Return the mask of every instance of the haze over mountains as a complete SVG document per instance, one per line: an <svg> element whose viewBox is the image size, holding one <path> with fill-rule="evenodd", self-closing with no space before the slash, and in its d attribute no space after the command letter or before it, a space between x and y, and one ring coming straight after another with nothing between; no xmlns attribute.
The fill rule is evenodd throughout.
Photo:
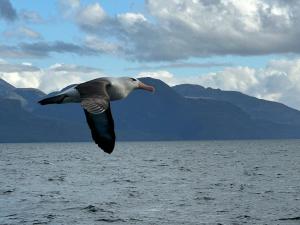
<svg viewBox="0 0 300 225"><path fill-rule="evenodd" d="M142 78L142 82L156 86L156 94L140 91L134 91L127 99L111 103L116 128L117 140L185 140L228 139L300 138L300 111L288 107L282 104L259 99L245 95L239 92L225 91L186 84L170 87L160 80L149 78ZM85 121L84 113L78 104L39 106L37 101L47 95L40 90L27 88L16 88L0 79L0 142L39 142L62 141L91 141L90 132Z"/></svg>

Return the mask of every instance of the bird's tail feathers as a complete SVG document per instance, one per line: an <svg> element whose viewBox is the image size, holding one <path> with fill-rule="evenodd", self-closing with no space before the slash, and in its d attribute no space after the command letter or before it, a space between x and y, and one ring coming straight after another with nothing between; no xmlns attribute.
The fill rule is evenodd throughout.
<svg viewBox="0 0 300 225"><path fill-rule="evenodd" d="M64 94L60 95L59 95L51 97L46 98L39 101L38 103L42 105L53 104L58 104L62 103L64 99L67 96Z"/></svg>

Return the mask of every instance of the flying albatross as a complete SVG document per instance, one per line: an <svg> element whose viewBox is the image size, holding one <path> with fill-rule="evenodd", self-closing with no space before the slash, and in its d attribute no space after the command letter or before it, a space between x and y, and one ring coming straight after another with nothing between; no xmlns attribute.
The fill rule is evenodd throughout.
<svg viewBox="0 0 300 225"><path fill-rule="evenodd" d="M111 154L115 145L115 140L114 123L110 108L110 101L119 100L125 98L135 89L142 89L153 92L155 90L154 87L147 85L137 79L128 77L121 77L117 78L113 77L104 77L85 82L80 84L76 84L69 87L54 96L43 99L39 101L40 105L70 103L80 103L84 110L87 122L91 130L92 137L96 144L105 152Z"/></svg>

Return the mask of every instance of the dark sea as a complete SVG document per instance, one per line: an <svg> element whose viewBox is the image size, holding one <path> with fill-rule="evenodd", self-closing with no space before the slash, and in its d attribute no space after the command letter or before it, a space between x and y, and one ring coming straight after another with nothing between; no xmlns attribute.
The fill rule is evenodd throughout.
<svg viewBox="0 0 300 225"><path fill-rule="evenodd" d="M83 225L106 224L166 225L227 224L265 224L300 225L300 140L270 141L212 141L190 142L124 142L118 143L112 155L105 154L92 143L7 144L0 144L0 224L23 224Z"/></svg>

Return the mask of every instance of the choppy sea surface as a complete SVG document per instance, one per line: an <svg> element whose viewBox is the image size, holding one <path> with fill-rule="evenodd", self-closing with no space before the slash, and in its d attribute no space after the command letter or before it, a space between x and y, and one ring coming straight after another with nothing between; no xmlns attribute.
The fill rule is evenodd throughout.
<svg viewBox="0 0 300 225"><path fill-rule="evenodd" d="M61 224L65 225L72 224L88 225L99 224L176 225L213 224L284 224L300 224L300 140L275 141L213 141L191 142L119 142L112 155L105 154L92 143L7 144L0 144L0 224Z"/></svg>

